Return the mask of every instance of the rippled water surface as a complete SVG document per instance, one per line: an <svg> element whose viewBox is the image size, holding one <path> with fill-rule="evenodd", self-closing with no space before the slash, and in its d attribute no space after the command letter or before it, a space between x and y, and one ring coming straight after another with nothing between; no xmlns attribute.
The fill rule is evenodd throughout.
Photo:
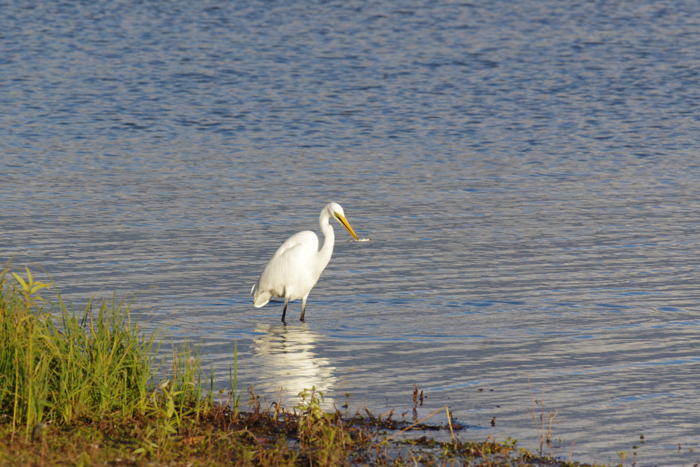
<svg viewBox="0 0 700 467"><path fill-rule="evenodd" d="M200 341L207 368L212 365L225 388L237 344L240 382L276 401L280 386L286 401L312 385L325 391L327 404L367 406L374 411L411 411L413 384L428 396L419 416L448 403L472 439L515 437L523 447L538 448L530 391L556 416L551 450L557 455L582 461L619 462L619 451L635 452L637 465L690 465L699 461L700 427L698 281L700 183L700 10L695 2L381 2L174 2L0 2L0 260L44 266L70 300L142 290L135 305L157 323L168 324L172 338ZM306 323L299 323L300 302L291 303L287 326L280 324L281 303L255 309L248 292L271 254L292 232L318 228L318 213L329 200L341 203L356 233L373 241L355 244L337 223L334 257L309 298Z"/></svg>

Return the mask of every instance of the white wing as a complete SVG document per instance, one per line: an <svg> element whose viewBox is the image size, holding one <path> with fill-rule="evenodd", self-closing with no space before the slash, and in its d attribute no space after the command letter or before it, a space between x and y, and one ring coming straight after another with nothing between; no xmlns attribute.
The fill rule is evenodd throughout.
<svg viewBox="0 0 700 467"><path fill-rule="evenodd" d="M288 251L296 247L301 246L312 249L316 252L318 252L318 247L319 241L317 235L312 231L303 231L293 235L284 242L273 255L270 261L271 262L284 254Z"/></svg>
<svg viewBox="0 0 700 467"><path fill-rule="evenodd" d="M318 247L319 241L317 235L311 231L302 231L289 238L280 246L265 267L260 277L250 292L254 297L254 306L259 308L267 304L272 297L283 297L291 292L291 299L295 300L300 298L310 290L318 279L318 277L313 277L314 273L313 261L318 253Z"/></svg>

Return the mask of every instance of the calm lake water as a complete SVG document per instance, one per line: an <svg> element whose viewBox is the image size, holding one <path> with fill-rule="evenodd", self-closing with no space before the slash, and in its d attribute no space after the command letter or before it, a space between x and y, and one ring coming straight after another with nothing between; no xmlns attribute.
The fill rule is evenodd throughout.
<svg viewBox="0 0 700 467"><path fill-rule="evenodd" d="M513 437L530 450L538 447L530 390L556 416L551 453L581 461L618 462L622 450L639 466L693 464L700 461L700 435L698 254L700 241L700 7L691 1L494 2L192 2L174 1L0 2L0 261L43 266L73 302L142 290L134 306L156 324L168 324L173 339L200 342L206 368L212 367L225 388L237 344L241 386L255 385L256 393L293 402L301 388L318 387L329 405L367 406L375 412L411 411L413 384L428 396L418 416L447 404L467 428L462 438ZM357 234L373 241L355 244L337 222L335 255L309 298L306 323L299 323L300 301L290 304L288 326L280 325L281 303L254 309L249 290L275 249L293 232L318 228L318 213L330 200L340 203Z"/></svg>

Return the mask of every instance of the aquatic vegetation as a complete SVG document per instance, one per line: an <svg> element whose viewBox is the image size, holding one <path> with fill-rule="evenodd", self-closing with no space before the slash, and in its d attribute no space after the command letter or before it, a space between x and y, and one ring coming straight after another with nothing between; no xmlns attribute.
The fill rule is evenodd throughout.
<svg viewBox="0 0 700 467"><path fill-rule="evenodd" d="M555 418L558 414L558 410L555 409L555 413L547 412L547 417L549 422L547 431L545 432L545 422L544 418L545 412L545 387L542 388L542 395L540 399L536 400L533 394L532 385L528 376L528 382L530 386L530 392L532 407L528 410L535 423L539 441L539 452L542 453L544 444L546 443L548 447L551 447L551 438L552 426ZM536 404L541 405L541 413L537 417Z"/></svg>
<svg viewBox="0 0 700 467"><path fill-rule="evenodd" d="M27 280L12 272L15 281L10 280L9 264L0 275L0 386L0 417L9 421L12 430L20 430L27 434L39 423L51 422L66 425L103 419L116 414L127 419L148 414L161 409L178 410L171 415L181 418L187 410L199 411L204 403L203 377L197 358L188 346L173 351L173 366L170 379L159 384L156 375L161 365L155 361L164 333L163 328L145 332L130 311L134 296L117 301L116 292L110 302L104 301L98 305L91 299L81 312L67 306L56 290L54 301L46 301L38 292L56 286L34 281L32 273L26 268Z"/></svg>

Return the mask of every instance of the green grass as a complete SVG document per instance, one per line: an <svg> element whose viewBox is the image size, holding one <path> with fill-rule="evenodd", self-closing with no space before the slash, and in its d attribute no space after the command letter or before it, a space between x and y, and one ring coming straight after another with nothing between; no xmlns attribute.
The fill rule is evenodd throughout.
<svg viewBox="0 0 700 467"><path fill-rule="evenodd" d="M300 392L300 403L288 409L276 403L263 407L253 388L249 388L250 399L242 404L237 379L237 353L230 376L230 392L219 391L215 399L213 373L205 377L197 348L186 344L172 349L167 367L158 359L166 329L144 330L131 312L134 297L97 303L93 299L80 311L66 305L52 284L37 283L28 268L20 274L9 272L10 264L0 274L0 466L31 465L191 466L208 465L267 466L406 465L485 465L494 466L531 465L573 465L535 456L511 443L453 441L445 444L426 438L410 441L393 441L392 433L413 428L406 422L391 421L392 411L383 419L364 409L368 417L321 410L323 395L313 389ZM42 297L52 286L54 298L49 302Z"/></svg>
<svg viewBox="0 0 700 467"><path fill-rule="evenodd" d="M170 378L162 383L155 377L161 366L155 359L165 334L162 328L146 333L129 311L134 298L117 300L116 293L111 300L96 304L91 299L81 312L67 306L56 291L53 301L46 301L39 295L51 286L35 281L28 268L26 279L15 273L8 274L9 264L0 275L0 416L14 431L21 431L27 436L37 424L47 421L62 425L69 425L84 421L93 421L116 415L127 420L163 410L179 420L191 411L197 412L212 402L204 397L204 382L198 355L188 346L173 350L174 355Z"/></svg>

